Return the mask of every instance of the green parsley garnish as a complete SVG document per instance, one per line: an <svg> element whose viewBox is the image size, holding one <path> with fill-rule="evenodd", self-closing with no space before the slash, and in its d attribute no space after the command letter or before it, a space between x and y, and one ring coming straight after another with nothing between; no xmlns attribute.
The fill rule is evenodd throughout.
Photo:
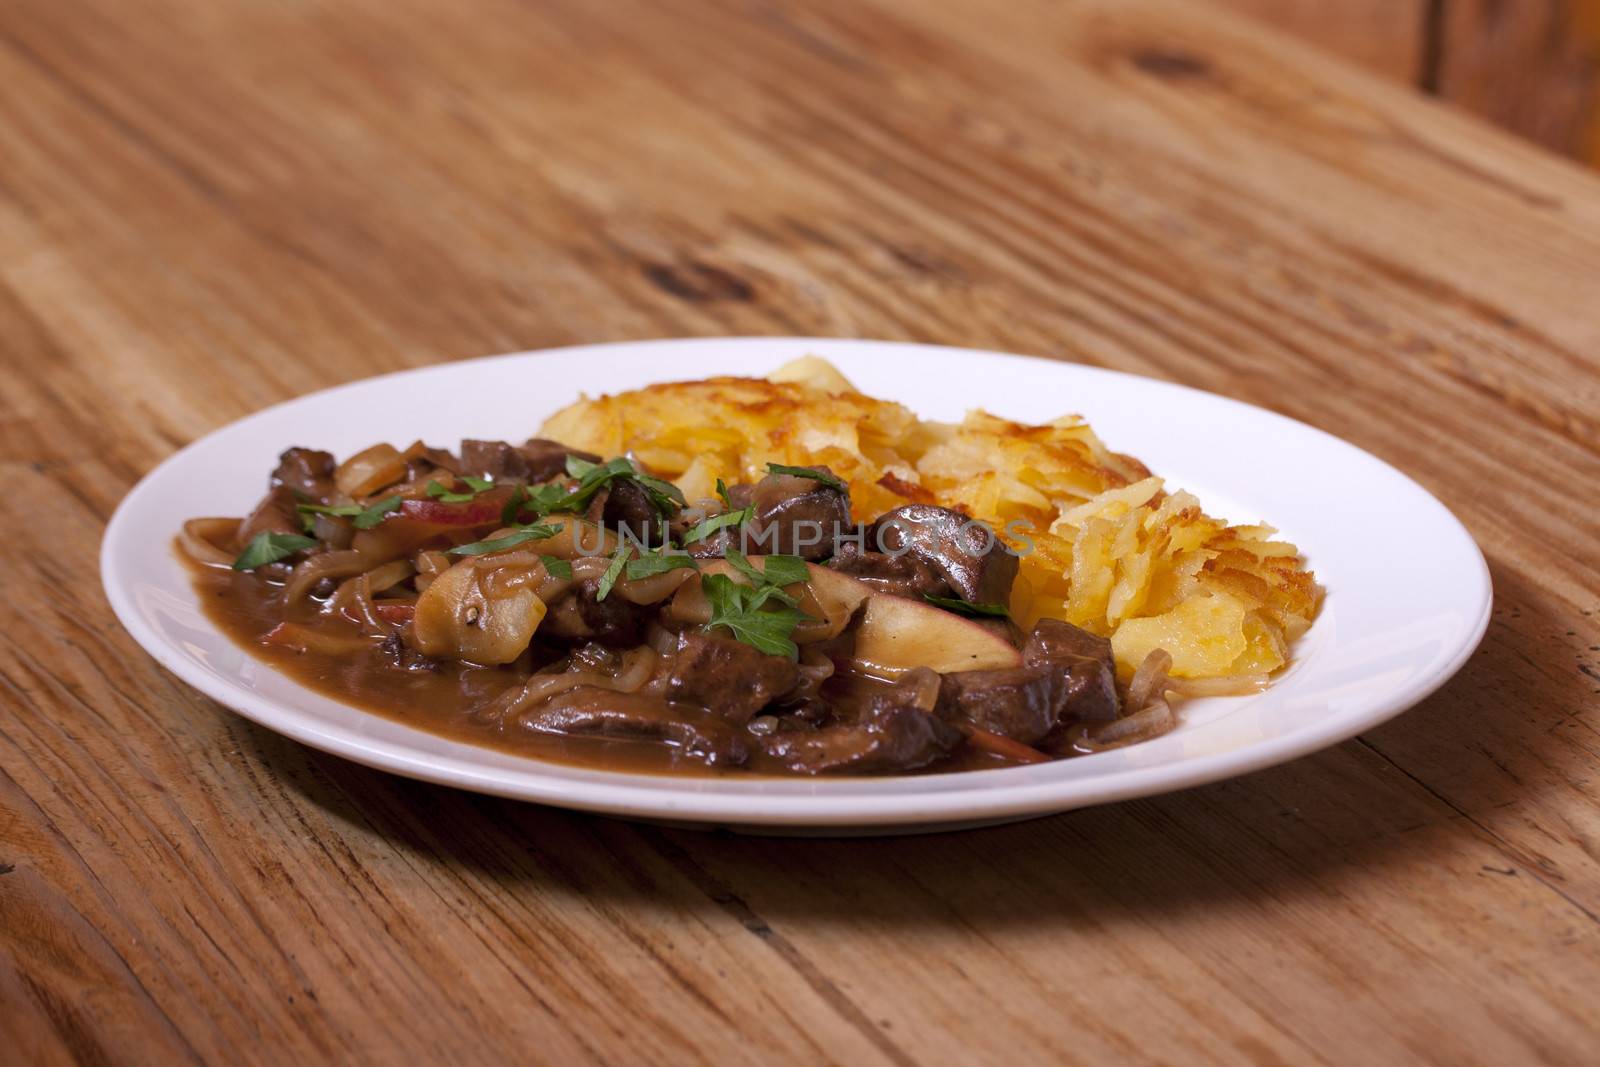
<svg viewBox="0 0 1600 1067"><path fill-rule="evenodd" d="M809 568L804 560L797 556L776 554L765 556L765 580L780 587L810 581Z"/></svg>
<svg viewBox="0 0 1600 1067"><path fill-rule="evenodd" d="M602 576L597 588L596 601L603 601L608 596L622 572L627 561L628 546L624 544L619 547L607 569Z"/></svg>
<svg viewBox="0 0 1600 1067"><path fill-rule="evenodd" d="M791 637L795 628L810 617L791 604L770 608L765 605L776 587L768 586L759 589L737 583L725 574L703 574L700 580L712 612L708 628L724 627L738 640L766 654L798 659L798 649Z"/></svg>
<svg viewBox="0 0 1600 1067"><path fill-rule="evenodd" d="M602 487L617 479L632 480L641 487L658 511L666 515L687 503L680 489L670 483L642 473L626 457L618 457L600 465L569 454L565 465L569 476L578 479L578 484L569 490L557 484L542 486L532 492L529 502L542 514L557 511L580 511Z"/></svg>
<svg viewBox="0 0 1600 1067"><path fill-rule="evenodd" d="M500 551L529 541L546 539L555 535L562 528L560 524L552 525L536 524L522 527L513 533L499 538L465 544L448 550L447 554L454 556L475 556Z"/></svg>
<svg viewBox="0 0 1600 1067"><path fill-rule="evenodd" d="M521 511L528 501L528 489L522 485L516 485L502 510L501 520L503 525L512 525L516 524Z"/></svg>
<svg viewBox="0 0 1600 1067"><path fill-rule="evenodd" d="M494 481L469 475L463 475L459 478L469 486L470 492L461 493L448 488L436 480L430 480L426 488L427 495L444 503L458 503L471 501L478 494L494 487Z"/></svg>
<svg viewBox="0 0 1600 1067"><path fill-rule="evenodd" d="M736 549L729 548L726 555L727 561L757 587L768 585L780 589L785 586L809 581L809 570L804 560L794 555L771 555L764 557L765 571L757 569L743 553Z"/></svg>
<svg viewBox="0 0 1600 1067"><path fill-rule="evenodd" d="M768 654L797 658L799 652L791 638L794 628L811 617L798 609L798 600L784 590L784 586L807 582L810 575L806 563L796 555L765 556L764 569L758 569L742 552L729 548L726 557L728 564L750 582L746 586L723 574L702 574L702 587L712 608L712 617L707 627L724 626L736 639Z"/></svg>
<svg viewBox="0 0 1600 1067"><path fill-rule="evenodd" d="M1009 617L1009 609L1003 604L969 602L961 599L924 594L924 599L934 605L966 617Z"/></svg>
<svg viewBox="0 0 1600 1067"><path fill-rule="evenodd" d="M393 495L366 507L354 504L333 506L301 503L296 505L297 509L306 525L310 529L309 516L317 514L352 518L354 526L359 529L369 529L381 522L385 515L398 509L403 501L401 496ZM433 488L438 482L431 482L429 488L429 495L434 496Z"/></svg>
<svg viewBox="0 0 1600 1067"><path fill-rule="evenodd" d="M358 529L369 529L378 525L386 515L400 508L403 498L397 494L383 499L367 507L356 515L353 519L353 525Z"/></svg>
<svg viewBox="0 0 1600 1067"><path fill-rule="evenodd" d="M460 493L450 490L436 480L430 480L426 487L426 495L444 503L457 503L471 501L477 493L473 492Z"/></svg>
<svg viewBox="0 0 1600 1067"><path fill-rule="evenodd" d="M319 544L315 539L296 534L273 531L264 531L254 536L232 565L232 569L239 571L251 570L286 558L300 551L315 547Z"/></svg>
<svg viewBox="0 0 1600 1067"><path fill-rule="evenodd" d="M789 606L796 606L798 601L782 589L782 585L789 583L775 581L766 573L755 567L743 553L729 546L725 557L730 565L750 582L750 587L762 598L756 606L770 599L776 600ZM772 557L768 557L769 564Z"/></svg>
<svg viewBox="0 0 1600 1067"><path fill-rule="evenodd" d="M303 529L309 535L315 530L315 515L324 515L340 517L353 517L360 514L363 510L360 505L343 505L333 506L316 504L298 503L296 506Z"/></svg>
<svg viewBox="0 0 1600 1067"><path fill-rule="evenodd" d="M668 554L664 552L659 554L651 553L628 562L625 569L628 579L643 579L683 567L694 568L698 565L694 558L684 554Z"/></svg>
<svg viewBox="0 0 1600 1067"><path fill-rule="evenodd" d="M747 507L708 518L696 524L684 533L682 539L684 545L703 540L711 534L725 527L736 527L750 520L753 516L753 507Z"/></svg>
<svg viewBox="0 0 1600 1067"><path fill-rule="evenodd" d="M340 505L336 506L300 503L296 505L298 512L343 517L352 517L360 514L364 509L359 505Z"/></svg>
<svg viewBox="0 0 1600 1067"><path fill-rule="evenodd" d="M723 479L717 478L715 482L715 489L716 493L727 509L733 510L733 502Z"/></svg>
<svg viewBox="0 0 1600 1067"><path fill-rule="evenodd" d="M541 555L541 559L548 573L556 579L569 580L573 578L573 568L569 561L548 555Z"/></svg>
<svg viewBox="0 0 1600 1067"><path fill-rule="evenodd" d="M770 473L791 475L810 479L843 493L848 493L848 488L845 482L830 473L815 468L768 463L767 468Z"/></svg>

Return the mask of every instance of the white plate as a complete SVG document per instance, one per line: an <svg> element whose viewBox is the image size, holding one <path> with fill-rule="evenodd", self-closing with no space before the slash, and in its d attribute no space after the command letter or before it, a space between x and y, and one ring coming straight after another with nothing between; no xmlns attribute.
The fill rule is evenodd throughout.
<svg viewBox="0 0 1600 1067"><path fill-rule="evenodd" d="M427 781L567 807L656 820L834 832L946 827L1024 817L1189 787L1280 763L1348 738L1416 704L1450 677L1477 646L1490 616L1491 589L1484 558L1463 526L1424 489L1382 461L1321 431L1255 407L1175 385L1083 366L975 351L882 342L770 338L698 339L589 346L447 364L363 381L287 402L229 425L171 456L128 494L109 524L102 550L103 583L118 618L140 644L182 680L271 730L354 761ZM232 643L205 619L170 540L189 516L243 514L255 503L280 450L302 444L346 455L377 440L423 439L449 447L462 437L523 440L550 413L585 391L595 393L722 373L757 375L807 352L828 357L869 394L902 401L923 416L954 421L975 405L1026 422L1081 412L1111 448L1136 455L1174 487L1194 491L1210 513L1237 522L1268 521L1300 547L1328 592L1319 619L1294 650L1294 663L1264 694L1188 701L1174 733L1127 749L1031 767L905 778L802 780L666 777L588 770L499 753L406 727L304 689Z"/></svg>

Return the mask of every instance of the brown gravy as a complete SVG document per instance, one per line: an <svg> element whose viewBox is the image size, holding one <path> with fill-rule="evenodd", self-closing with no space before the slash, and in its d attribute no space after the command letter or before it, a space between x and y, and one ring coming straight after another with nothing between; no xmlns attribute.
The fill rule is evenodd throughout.
<svg viewBox="0 0 1600 1067"><path fill-rule="evenodd" d="M246 651L313 691L379 716L450 739L551 762L614 771L706 777L798 776L754 746L747 766L722 770L681 756L675 748L659 742L562 736L475 721L472 713L527 676L507 668L475 666L446 660L434 671L406 671L394 667L370 638L347 653L304 652L261 641L281 621L314 624L321 632L361 639L360 629L342 618L320 614L313 603L285 612L281 587L252 574L190 564L194 587L206 616ZM962 745L955 755L919 773L942 773L1009 766L1008 762Z"/></svg>

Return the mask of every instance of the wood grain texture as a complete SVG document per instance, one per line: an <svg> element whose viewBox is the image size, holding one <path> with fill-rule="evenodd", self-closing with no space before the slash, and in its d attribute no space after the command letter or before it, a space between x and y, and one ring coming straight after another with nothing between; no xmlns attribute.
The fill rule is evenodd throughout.
<svg viewBox="0 0 1600 1067"><path fill-rule="evenodd" d="M0 533L0 873L0 1046L28 1062L261 1062L1328 1063L1579 1064L1600 1036L1600 806L1597 801L1600 594L1591 493L1600 480L1599 182L1591 174L1248 22L1169 0L612 3L388 0L290 4L12 0L0 10ZM113 622L93 566L102 524L133 481L184 442L268 403L373 373L497 351L646 336L775 332L878 336L1017 350L1174 379L1276 409L1351 439L1416 476L1467 522L1491 561L1498 603L1484 647L1441 693L1389 725L1319 755L1220 785L982 832L865 842L743 839L624 824L425 786L321 756L244 722L166 676Z"/></svg>
<svg viewBox="0 0 1600 1067"><path fill-rule="evenodd" d="M1535 142L1594 166L1600 166L1600 0L1338 0L1209 0L1217 5L1262 21L1372 71L1426 91Z"/></svg>
<svg viewBox="0 0 1600 1067"><path fill-rule="evenodd" d="M1599 163L1600 111L1600 2L1593 0L1448 0L1440 9L1437 46L1438 68L1431 79L1433 89L1451 101L1552 149Z"/></svg>
<svg viewBox="0 0 1600 1067"><path fill-rule="evenodd" d="M1417 84L1428 48L1429 8L1433 0L1340 0L1331 4L1325 0L1209 0L1233 12L1258 19L1376 73L1406 84Z"/></svg>

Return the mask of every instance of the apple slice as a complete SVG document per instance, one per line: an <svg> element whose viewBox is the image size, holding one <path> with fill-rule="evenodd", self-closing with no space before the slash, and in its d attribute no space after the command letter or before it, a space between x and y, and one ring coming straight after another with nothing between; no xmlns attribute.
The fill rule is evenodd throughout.
<svg viewBox="0 0 1600 1067"><path fill-rule="evenodd" d="M866 601L866 609L856 632L854 663L861 670L891 677L920 666L942 673L971 670L1016 667L1022 664L1021 654L1009 641L974 621L921 602L887 594L874 594Z"/></svg>

